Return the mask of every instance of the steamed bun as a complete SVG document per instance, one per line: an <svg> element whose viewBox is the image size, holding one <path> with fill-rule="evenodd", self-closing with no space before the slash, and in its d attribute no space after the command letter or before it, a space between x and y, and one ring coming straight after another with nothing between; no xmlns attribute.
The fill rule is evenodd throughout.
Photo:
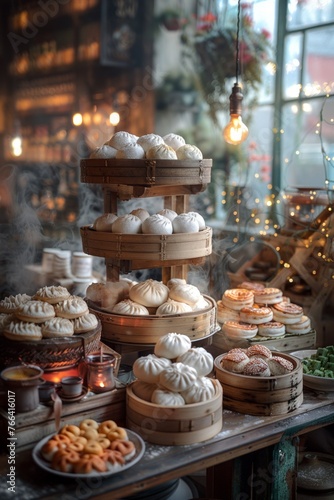
<svg viewBox="0 0 334 500"><path fill-rule="evenodd" d="M102 159L115 158L116 156L117 150L109 145L105 144L103 146L95 148L90 154L89 158L94 159Z"/></svg>
<svg viewBox="0 0 334 500"><path fill-rule="evenodd" d="M187 144L185 144L177 149L176 153L177 157L177 159L182 160L199 160L203 159L203 155L199 148L193 145Z"/></svg>
<svg viewBox="0 0 334 500"><path fill-rule="evenodd" d="M94 222L93 227L96 231L112 231L112 225L114 221L118 218L116 214L112 213L105 213L97 218Z"/></svg>
<svg viewBox="0 0 334 500"><path fill-rule="evenodd" d="M166 144L174 149L175 151L180 147L184 145L185 145L185 140L182 136L172 133L170 133L162 137L165 143Z"/></svg>
<svg viewBox="0 0 334 500"><path fill-rule="evenodd" d="M167 235L172 234L173 230L172 222L167 218L158 214L154 214L144 220L142 224L142 234L156 234Z"/></svg>
<svg viewBox="0 0 334 500"><path fill-rule="evenodd" d="M146 158L149 159L160 159L177 160L177 156L176 153L173 148L170 147L165 144L159 144L161 145L154 146L149 149L146 153Z"/></svg>
<svg viewBox="0 0 334 500"><path fill-rule="evenodd" d="M112 232L117 233L134 234L141 233L141 229L142 221L137 216L130 214L124 214L126 215L119 216L112 225Z"/></svg>
<svg viewBox="0 0 334 500"><path fill-rule="evenodd" d="M146 153L151 147L158 146L164 143L164 141L162 137L156 134L150 133L152 134L147 134L142 136L137 139L137 144L141 146Z"/></svg>
<svg viewBox="0 0 334 500"><path fill-rule="evenodd" d="M124 131L119 131L114 134L105 144L114 148L117 150L121 149L129 145L132 145L136 143L138 138L137 136L128 132Z"/></svg>
<svg viewBox="0 0 334 500"><path fill-rule="evenodd" d="M119 159L144 159L145 157L145 151L139 144L135 143L133 144L129 144L118 150L116 154L116 158Z"/></svg>

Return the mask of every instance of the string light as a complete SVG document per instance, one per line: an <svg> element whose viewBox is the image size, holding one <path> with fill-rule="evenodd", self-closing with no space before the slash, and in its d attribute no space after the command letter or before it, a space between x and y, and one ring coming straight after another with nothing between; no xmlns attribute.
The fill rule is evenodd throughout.
<svg viewBox="0 0 334 500"><path fill-rule="evenodd" d="M223 135L226 142L233 145L237 145L243 142L248 136L248 127L243 123L241 115L242 111L242 107L241 105L243 98L242 89L238 82L239 74L239 43L240 21L240 8L241 0L238 0L237 23L236 48L236 81L232 89L232 92L229 98L230 102L230 121L225 128L223 132Z"/></svg>

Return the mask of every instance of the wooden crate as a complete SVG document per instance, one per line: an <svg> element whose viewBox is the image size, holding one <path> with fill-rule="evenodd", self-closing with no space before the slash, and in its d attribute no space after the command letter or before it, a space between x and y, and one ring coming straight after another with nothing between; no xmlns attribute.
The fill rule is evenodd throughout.
<svg viewBox="0 0 334 500"><path fill-rule="evenodd" d="M82 419L91 418L100 421L111 419L116 421L118 425L125 426L126 396L126 386L116 379L116 389L109 392L98 394L88 393L86 398L74 403L67 404L63 403L61 415L61 426L67 424L79 424ZM34 410L24 413L17 413L15 416L15 437L17 438L16 445L16 449L27 449L31 448L40 440L44 437L56 431L54 414L53 409L53 403L41 404ZM6 447L8 434L8 414L4 409L0 409L0 440L1 448Z"/></svg>
<svg viewBox="0 0 334 500"><path fill-rule="evenodd" d="M201 442L209 439L213 437L221 431L223 423L222 408L222 389L218 381L213 380L216 390L215 396L209 401L181 406L165 407L146 401L136 396L133 390L133 386L137 381L127 386L126 405L126 421L127 428L136 432L140 435L147 441L151 443L163 445L183 445Z"/></svg>

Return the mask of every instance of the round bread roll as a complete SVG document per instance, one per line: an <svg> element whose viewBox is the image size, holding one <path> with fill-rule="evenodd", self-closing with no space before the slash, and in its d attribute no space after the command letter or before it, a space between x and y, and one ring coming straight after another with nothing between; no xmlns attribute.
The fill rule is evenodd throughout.
<svg viewBox="0 0 334 500"><path fill-rule="evenodd" d="M136 378L140 380L151 384L158 383L161 372L167 368L171 365L171 361L167 358L159 357L154 354L148 354L150 355L140 357L135 360L133 364L133 372Z"/></svg>
<svg viewBox="0 0 334 500"><path fill-rule="evenodd" d="M141 381L143 380L136 380L132 385L132 389L134 394L142 400L150 402L152 397L153 392L158 388L157 384Z"/></svg>
<svg viewBox="0 0 334 500"><path fill-rule="evenodd" d="M214 360L212 355L202 347L196 347L188 349L188 351L181 355L177 357L176 361L192 367L196 369L199 377L203 377L208 375L213 369Z"/></svg>
<svg viewBox="0 0 334 500"><path fill-rule="evenodd" d="M32 299L32 297L26 294L18 294L14 296L12 295L6 297L0 301L0 313L4 313L7 314L16 312L20 305L24 304Z"/></svg>
<svg viewBox="0 0 334 500"><path fill-rule="evenodd" d="M169 406L183 406L185 403L185 401L181 394L165 389L161 388L157 388L153 393L151 398L151 402L157 405L171 407Z"/></svg>
<svg viewBox="0 0 334 500"><path fill-rule="evenodd" d="M151 279L149 279L137 284L132 287L129 291L129 295L130 299L134 301L147 307L158 307L162 304L167 301L168 297L169 291L168 287L161 282Z"/></svg>
<svg viewBox="0 0 334 500"><path fill-rule="evenodd" d="M140 218L134 215L130 214L127 214L120 216L116 219L112 225L112 231L113 233L136 234L141 233L142 222Z"/></svg>
<svg viewBox="0 0 334 500"><path fill-rule="evenodd" d="M104 144L103 146L95 148L90 154L89 158L92 159L103 159L114 158L116 157L117 149L108 145L109 144Z"/></svg>
<svg viewBox="0 0 334 500"><path fill-rule="evenodd" d="M160 159L173 160L177 160L177 156L175 150L165 144L159 144L161 145L154 146L147 150L146 154L146 158L149 159Z"/></svg>
<svg viewBox="0 0 334 500"><path fill-rule="evenodd" d="M258 331L258 325L255 325L247 323L234 321L225 321L222 327L222 332L230 339L249 339L255 337Z"/></svg>
<svg viewBox="0 0 334 500"><path fill-rule="evenodd" d="M177 149L176 153L179 160L201 160L203 159L203 155L199 148L193 145L188 144L184 144Z"/></svg>
<svg viewBox="0 0 334 500"><path fill-rule="evenodd" d="M16 317L22 321L30 321L36 323L42 323L52 318L56 315L54 307L50 303L39 300L31 300L23 304L21 304L15 313Z"/></svg>
<svg viewBox="0 0 334 500"><path fill-rule="evenodd" d="M93 229L97 231L107 231L111 232L112 230L112 225L118 217L116 214L112 213L105 213L97 218L94 222L93 225Z"/></svg>
<svg viewBox="0 0 334 500"><path fill-rule="evenodd" d="M240 320L240 312L237 310L232 309L228 307L224 306L222 300L218 300L217 303L217 319L220 324L222 324L226 321L235 321L239 322Z"/></svg>
<svg viewBox="0 0 334 500"><path fill-rule="evenodd" d="M142 222L147 218L151 215L150 214L146 209L142 208L136 208L138 209L134 209L129 213L139 218Z"/></svg>
<svg viewBox="0 0 334 500"><path fill-rule="evenodd" d="M169 290L169 297L170 299L186 303L192 307L201 299L201 294L199 290L196 286L189 284L174 284Z"/></svg>
<svg viewBox="0 0 334 500"><path fill-rule="evenodd" d="M221 363L222 367L226 370L236 373L242 373L246 365L249 361L247 354L240 349L233 349L221 358Z"/></svg>
<svg viewBox="0 0 334 500"><path fill-rule="evenodd" d="M280 302L272 305L273 317L274 321L280 322L286 325L291 324L297 323L302 320L303 314L303 308L296 304L285 302Z"/></svg>
<svg viewBox="0 0 334 500"><path fill-rule="evenodd" d="M241 309L245 307L252 307L254 303L254 296L252 291L244 289L234 288L236 289L228 289L223 293L222 298L222 304L226 307L240 312Z"/></svg>
<svg viewBox="0 0 334 500"><path fill-rule="evenodd" d="M169 298L167 301L162 304L157 308L156 313L157 316L161 315L165 315L180 314L185 313L192 312L192 307L188 304L182 302L176 301L173 300Z"/></svg>
<svg viewBox="0 0 334 500"><path fill-rule="evenodd" d="M159 384L168 390L174 392L182 392L190 388L196 381L198 377L196 370L193 367L185 365L182 363L172 363L169 367L165 369L160 373L159 380Z"/></svg>
<svg viewBox="0 0 334 500"><path fill-rule="evenodd" d="M47 302L51 304L55 304L64 300L70 297L70 293L65 287L59 286L45 286L39 289L38 289L33 298L35 300L39 300Z"/></svg>
<svg viewBox="0 0 334 500"><path fill-rule="evenodd" d="M172 234L173 230L172 222L167 218L161 215L157 214L153 214L147 218L142 222L142 234L155 234L168 235Z"/></svg>
<svg viewBox="0 0 334 500"><path fill-rule="evenodd" d="M138 139L139 138L135 135L125 131L117 131L106 143L106 145L110 146L116 149L117 150L121 149L127 146L127 145L131 145L136 143Z"/></svg>
<svg viewBox="0 0 334 500"><path fill-rule="evenodd" d="M270 376L271 372L267 362L264 360L260 358L253 357L245 366L243 370L242 374L248 376Z"/></svg>
<svg viewBox="0 0 334 500"><path fill-rule="evenodd" d="M141 304L137 303L134 301L130 299L125 299L114 305L112 309L112 313L124 315L149 315L149 312L147 308Z"/></svg>
<svg viewBox="0 0 334 500"><path fill-rule="evenodd" d="M213 381L209 378L203 376L198 378L193 385L186 390L181 393L186 403L189 404L197 403L211 400L215 394L215 387Z"/></svg>
<svg viewBox="0 0 334 500"><path fill-rule="evenodd" d="M161 136L157 134L152 133L150 134L146 134L142 136L140 136L137 140L137 144L140 145L143 149L145 153L151 148L155 146L158 146L164 144L164 140Z"/></svg>
<svg viewBox="0 0 334 500"><path fill-rule="evenodd" d="M293 363L286 359L280 356L273 356L267 361L270 370L271 376L274 376L286 374L292 372L294 368Z"/></svg>
<svg viewBox="0 0 334 500"><path fill-rule="evenodd" d="M73 320L74 333L77 334L93 330L94 329L98 326L98 320L95 314L89 313L86 314L81 316Z"/></svg>
<svg viewBox="0 0 334 500"><path fill-rule="evenodd" d="M154 353L156 356L163 357L169 359L175 359L183 354L191 348L191 341L189 337L185 335L171 332L159 338L155 345L154 349Z"/></svg>
<svg viewBox="0 0 334 500"><path fill-rule="evenodd" d="M7 339L17 341L38 341L42 339L42 331L40 326L34 323L14 320L7 325L4 330L3 334Z"/></svg>
<svg viewBox="0 0 334 500"><path fill-rule="evenodd" d="M273 321L261 324L258 325L258 334L263 337L272 337L272 338L284 336L286 332L286 328L284 324L280 322Z"/></svg>
<svg viewBox="0 0 334 500"><path fill-rule="evenodd" d="M240 321L248 323L257 325L263 323L270 322L273 318L273 314L272 310L268 307L245 307L240 310Z"/></svg>
<svg viewBox="0 0 334 500"><path fill-rule="evenodd" d="M187 213L194 217L195 217L199 225L199 231L204 230L206 226L205 220L204 219L202 215L197 212L192 211Z"/></svg>
<svg viewBox="0 0 334 500"><path fill-rule="evenodd" d="M50 320L46 321L42 326L42 334L43 338L50 338L63 337L72 336L74 332L74 328L72 322L66 318L55 317Z"/></svg>
<svg viewBox="0 0 334 500"><path fill-rule="evenodd" d="M270 349L263 345L260 344L256 344L249 347L246 352L249 358L255 357L260 358L266 361L273 356L271 352Z"/></svg>
<svg viewBox="0 0 334 500"><path fill-rule="evenodd" d="M261 289L255 290L253 290L254 298L254 302L258 304L262 304L269 305L278 303L282 301L282 296L283 294L281 290L277 288L270 287L268 288Z"/></svg>
<svg viewBox="0 0 334 500"><path fill-rule="evenodd" d="M173 228L173 232L176 233L194 233L199 232L199 223L196 217L190 213L181 213L174 218L172 222Z"/></svg>
<svg viewBox="0 0 334 500"><path fill-rule="evenodd" d="M305 315L303 315L301 319L301 320L296 323L290 324L286 324L286 332L291 334L298 335L302 335L310 332L311 328L311 321L309 317Z"/></svg>
<svg viewBox="0 0 334 500"><path fill-rule="evenodd" d="M163 139L165 143L166 144L174 149L175 151L180 147L184 145L185 145L185 139L181 136L177 134L171 133L164 135L163 138Z"/></svg>
<svg viewBox="0 0 334 500"><path fill-rule="evenodd" d="M74 319L88 313L89 311L87 303L81 297L77 296L71 296L70 298L63 301L55 305L56 316L65 318L70 319Z"/></svg>
<svg viewBox="0 0 334 500"><path fill-rule="evenodd" d="M118 150L117 150L116 154L116 158L119 159L144 159L145 157L145 152L141 145L140 145L136 143L134 144L129 144Z"/></svg>
<svg viewBox="0 0 334 500"><path fill-rule="evenodd" d="M177 213L173 210L165 208L159 211L158 214L163 216L167 218L172 222L175 218L177 215Z"/></svg>

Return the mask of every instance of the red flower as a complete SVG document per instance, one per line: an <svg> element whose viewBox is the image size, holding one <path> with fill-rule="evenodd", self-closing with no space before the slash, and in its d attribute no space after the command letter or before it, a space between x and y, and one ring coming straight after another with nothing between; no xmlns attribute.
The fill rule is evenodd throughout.
<svg viewBox="0 0 334 500"><path fill-rule="evenodd" d="M267 39L270 39L271 37L271 33L267 30L263 28L261 31L262 36Z"/></svg>
<svg viewBox="0 0 334 500"><path fill-rule="evenodd" d="M208 12L208 13L199 17L198 19L201 21L214 23L217 19L217 15L216 17L212 12Z"/></svg>

